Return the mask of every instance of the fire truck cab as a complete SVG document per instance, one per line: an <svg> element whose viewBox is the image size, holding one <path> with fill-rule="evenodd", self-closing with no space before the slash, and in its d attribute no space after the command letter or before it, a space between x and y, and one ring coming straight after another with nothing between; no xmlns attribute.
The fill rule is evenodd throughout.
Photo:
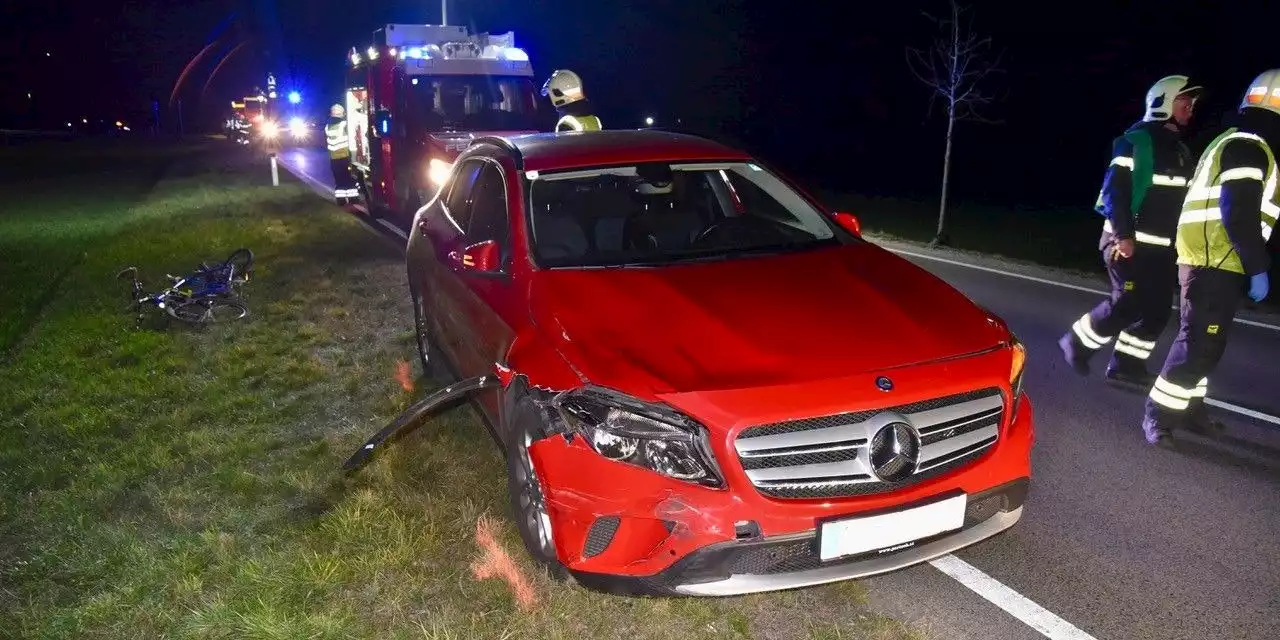
<svg viewBox="0 0 1280 640"><path fill-rule="evenodd" d="M550 129L551 109L540 100L528 54L515 46L513 31L503 34L471 34L465 26L390 24L374 32L374 44L361 52L353 48L349 54L346 99L352 169L371 216L390 216L408 222L420 206L429 201L448 176L454 160L476 136L523 133Z"/></svg>

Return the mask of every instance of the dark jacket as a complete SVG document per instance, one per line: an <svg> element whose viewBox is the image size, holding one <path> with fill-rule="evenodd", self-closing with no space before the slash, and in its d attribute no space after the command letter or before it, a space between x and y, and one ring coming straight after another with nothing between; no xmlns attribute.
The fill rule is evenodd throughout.
<svg viewBox="0 0 1280 640"><path fill-rule="evenodd" d="M562 117L568 115L578 117L594 115L592 107L588 99L584 99L572 102L556 108L557 114Z"/></svg>
<svg viewBox="0 0 1280 640"><path fill-rule="evenodd" d="M1112 159L1105 176L1096 210L1108 220L1100 244L1104 246L1114 239L1133 239L1144 244L1166 247L1172 252L1182 205L1196 164L1191 152L1178 133L1169 129L1161 122L1137 122L1113 142ZM1149 181L1137 211L1133 210L1134 188ZM1144 145L1135 146L1134 141L1144 135L1150 140L1150 155L1143 158Z"/></svg>

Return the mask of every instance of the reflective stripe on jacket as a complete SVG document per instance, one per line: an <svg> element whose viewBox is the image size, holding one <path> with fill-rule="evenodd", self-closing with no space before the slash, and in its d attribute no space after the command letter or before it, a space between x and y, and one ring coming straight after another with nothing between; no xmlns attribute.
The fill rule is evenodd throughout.
<svg viewBox="0 0 1280 640"><path fill-rule="evenodd" d="M349 157L350 153L346 121L340 121L325 125L326 142L330 157L334 159Z"/></svg>
<svg viewBox="0 0 1280 640"><path fill-rule="evenodd" d="M1180 215L1176 241L1179 264L1216 268L1242 274L1246 273L1244 262L1265 262L1266 256L1255 258L1255 254L1265 254L1265 246L1280 215L1280 195L1277 191L1277 166L1274 154L1263 138L1231 127L1212 142L1199 161ZM1223 158L1229 146L1244 144L1252 148L1240 148L1258 157L1257 166L1229 166L1224 168ZM1260 199L1224 197L1224 188L1235 194L1240 186L1245 193L1261 193Z"/></svg>
<svg viewBox="0 0 1280 640"><path fill-rule="evenodd" d="M1142 122L1132 127L1113 142L1112 158L1094 208L1105 217L1104 232L1121 239L1132 239L1142 243L1172 248L1180 214L1194 166L1194 160L1189 149L1181 140L1177 132L1171 131L1161 123Z"/></svg>
<svg viewBox="0 0 1280 640"><path fill-rule="evenodd" d="M569 131L597 131L602 130L602 123L598 117L593 115L582 116L564 115L558 122L556 126L556 132Z"/></svg>

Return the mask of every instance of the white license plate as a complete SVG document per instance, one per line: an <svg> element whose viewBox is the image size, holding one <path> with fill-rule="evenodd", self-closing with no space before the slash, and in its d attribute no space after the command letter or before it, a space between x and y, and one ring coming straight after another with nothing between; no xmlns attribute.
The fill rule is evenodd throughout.
<svg viewBox="0 0 1280 640"><path fill-rule="evenodd" d="M888 548L957 529L963 526L967 500L965 494L915 508L869 516L830 521L822 524L819 534L820 556L823 561L835 558Z"/></svg>

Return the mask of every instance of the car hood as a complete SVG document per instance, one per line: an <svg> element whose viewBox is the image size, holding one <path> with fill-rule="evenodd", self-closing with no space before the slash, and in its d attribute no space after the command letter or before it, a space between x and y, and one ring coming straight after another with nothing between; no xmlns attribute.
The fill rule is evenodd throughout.
<svg viewBox="0 0 1280 640"><path fill-rule="evenodd" d="M864 373L970 354L996 345L1008 335L1004 325L946 283L904 259L869 243L799 253L648 268L560 269L537 271L530 286L532 320L585 381L635 394L651 395L785 384Z"/></svg>

